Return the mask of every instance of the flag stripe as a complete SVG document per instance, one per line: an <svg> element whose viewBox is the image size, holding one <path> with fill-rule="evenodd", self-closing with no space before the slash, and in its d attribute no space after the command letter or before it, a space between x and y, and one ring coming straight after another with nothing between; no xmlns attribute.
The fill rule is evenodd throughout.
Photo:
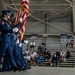
<svg viewBox="0 0 75 75"><path fill-rule="evenodd" d="M16 20L16 22L19 22L20 18L22 18L22 23L19 29L18 35L20 36L20 39L22 39L25 31L26 19L28 17L29 9L29 0L21 0L21 3L20 8L17 15Z"/></svg>

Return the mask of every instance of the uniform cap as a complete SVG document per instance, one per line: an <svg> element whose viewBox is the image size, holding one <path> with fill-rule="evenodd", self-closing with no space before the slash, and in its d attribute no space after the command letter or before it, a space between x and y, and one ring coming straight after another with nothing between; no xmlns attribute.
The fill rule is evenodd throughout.
<svg viewBox="0 0 75 75"><path fill-rule="evenodd" d="M7 14L11 16L12 12L11 10L3 10L2 12L1 10L2 14Z"/></svg>

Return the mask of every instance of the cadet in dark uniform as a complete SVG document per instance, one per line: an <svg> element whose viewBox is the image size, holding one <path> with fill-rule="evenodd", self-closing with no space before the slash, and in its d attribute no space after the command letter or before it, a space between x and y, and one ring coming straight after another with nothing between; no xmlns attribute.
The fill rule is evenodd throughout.
<svg viewBox="0 0 75 75"><path fill-rule="evenodd" d="M0 46L1 48L2 40L1 31L0 33Z"/></svg>
<svg viewBox="0 0 75 75"><path fill-rule="evenodd" d="M1 48L2 39L1 32L2 31L0 31L0 46ZM1 17L0 19L0 24L1 24ZM0 29L1 30L1 26L0 27Z"/></svg>
<svg viewBox="0 0 75 75"><path fill-rule="evenodd" d="M0 65L2 62L2 58L5 52L9 46L11 41L10 40L10 33L17 32L19 30L17 28L15 29L16 28L12 29L11 28L7 22L9 18L10 20L11 12L10 10L5 10L3 11L2 12L2 18L0 27L1 29L2 42L0 50Z"/></svg>
<svg viewBox="0 0 75 75"><path fill-rule="evenodd" d="M3 70L10 70L10 68L13 69L15 72L16 70L20 70L20 68L17 66L15 59L14 59L15 57L14 57L13 52L15 50L15 40L14 40L15 34L14 33L10 33L10 39L9 40L10 40L10 42L8 48L7 48L7 51L6 51L7 53L5 55L3 66L2 68ZM20 25L20 23L18 25ZM8 63L7 65L6 63ZM11 66L11 67L8 67ZM12 23L11 23L12 24ZM6 64L6 65L5 64Z"/></svg>

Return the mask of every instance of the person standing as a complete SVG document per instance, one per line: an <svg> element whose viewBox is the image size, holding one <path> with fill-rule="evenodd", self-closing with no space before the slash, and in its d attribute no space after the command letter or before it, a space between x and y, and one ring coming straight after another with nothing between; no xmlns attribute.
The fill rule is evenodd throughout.
<svg viewBox="0 0 75 75"><path fill-rule="evenodd" d="M2 38L2 43L0 49L0 66L1 68L2 58L4 55L6 51L9 46L11 41L10 40L10 34L14 32L17 32L19 30L16 28L11 29L13 28L11 28L8 22L8 19L10 19L11 13L11 11L9 10L4 10L0 12L2 12L2 16L1 14L2 18L0 24L1 24L0 27L1 31L0 29Z"/></svg>

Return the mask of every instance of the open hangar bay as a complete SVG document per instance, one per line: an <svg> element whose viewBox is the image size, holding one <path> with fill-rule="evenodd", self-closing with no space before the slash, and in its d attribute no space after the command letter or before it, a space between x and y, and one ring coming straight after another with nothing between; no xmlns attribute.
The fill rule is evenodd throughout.
<svg viewBox="0 0 75 75"><path fill-rule="evenodd" d="M60 48L60 44L61 34L66 34L68 36L67 39L72 39L70 38L74 37L75 28L74 24L75 24L74 20L75 18L74 19L75 15L74 17L75 13L74 15L75 10L74 7L75 9L74 4L74 0L68 0L70 1L66 0L30 0L29 3L29 15L27 19L27 22L25 28L25 36L27 40L28 38L29 42L30 43L33 38L36 43L36 47L37 46L43 41L46 42L48 49L52 49L53 47L58 48ZM14 1L16 0L0 0L0 11L4 9L4 10L7 9L12 10L16 17L20 4L20 0L16 1L18 0ZM33 37L34 36L36 37ZM29 47L29 44L28 45Z"/></svg>
<svg viewBox="0 0 75 75"><path fill-rule="evenodd" d="M29 16L27 18L27 22L25 28L25 33L24 35L27 40L28 40L28 44L23 44L23 51L25 51L27 49L31 50L30 49L30 42L34 40L36 44L35 49L36 50L37 50L39 45L43 42L45 43L48 50L50 50L51 54L54 54L58 48L61 52L63 50L65 52L67 51L66 44L72 40L73 42L73 48L71 48L71 55L72 57L68 60L67 61L67 62L58 65L58 67L50 67L46 66L48 67L36 66L32 67L30 70L18 72L19 71L15 72L4 72L2 73L1 71L0 75L7 75L9 74L14 75L12 74L17 75L34 75L32 74L36 75L40 75L44 74L51 75L49 74L56 75L74 75L75 71L75 60L74 56L75 54L73 52L75 48L75 0L29 0ZM12 10L15 16L17 15L17 11L19 10L20 2L20 0L0 0L0 11L10 9L8 10ZM67 37L66 38L62 37L62 35ZM65 41L65 43L62 42ZM70 62L72 63L69 63ZM63 67L65 68L62 68Z"/></svg>

